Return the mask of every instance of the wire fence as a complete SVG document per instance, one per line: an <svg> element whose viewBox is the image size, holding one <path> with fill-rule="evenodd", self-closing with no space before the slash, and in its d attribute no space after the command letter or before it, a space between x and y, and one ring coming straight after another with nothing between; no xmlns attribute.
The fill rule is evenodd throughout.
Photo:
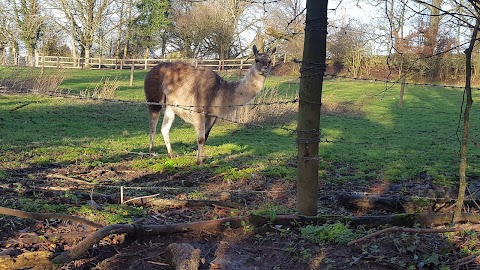
<svg viewBox="0 0 480 270"><path fill-rule="evenodd" d="M123 104L137 106L157 105L162 106L172 106L197 113L207 106L202 106L183 104L174 104L150 102L133 101L127 100L92 97L58 91L54 92L41 92L24 89L18 91L9 89L3 86L0 90L1 93L31 94L40 95L44 95L52 97L70 98L118 104ZM229 123L250 127L264 129L278 129L286 131L293 138L299 132L319 132L314 130L310 131L300 131L295 128L286 127L284 124L277 126L271 125L267 126L253 123L242 122L231 118L215 116L219 119ZM225 106L231 108L272 106L277 105L288 105L300 103L298 96L287 100L283 100L264 102L256 102L245 104L230 104ZM126 190L130 189L137 190L187 190L182 188L162 187L129 186L102 184L101 187ZM338 143L356 145L362 145L367 146L373 144L378 144L378 141L349 141L343 138L338 139L322 138L318 143L328 144ZM384 83L401 84L399 81L390 81L332 75L330 74L326 78L338 78L351 80L370 81L380 82ZM428 84L424 83L420 84L411 83L407 83L408 85L440 87L449 88L461 88L463 87L448 85ZM120 150L102 147L80 146L84 148L103 151L115 152ZM277 159L272 159L272 161L277 161L286 162L290 161L295 162L296 156L289 157L281 157ZM124 153L144 156L152 154L136 151L131 151L127 150L121 152ZM239 190L219 190L211 191L214 192L242 192ZM193 154L185 154L182 156L196 156ZM72 144L73 147L78 147L78 144ZM271 191L265 191L266 194ZM395 146L388 146L391 148Z"/></svg>

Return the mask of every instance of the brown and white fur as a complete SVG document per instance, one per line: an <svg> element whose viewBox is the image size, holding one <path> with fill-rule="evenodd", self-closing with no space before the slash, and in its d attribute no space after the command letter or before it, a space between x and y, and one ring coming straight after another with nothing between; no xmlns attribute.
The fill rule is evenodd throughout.
<svg viewBox="0 0 480 270"><path fill-rule="evenodd" d="M251 101L262 90L266 77L270 71L271 57L275 49L260 54L254 44L253 49L255 61L244 78L235 82L229 82L223 79L216 73L208 69L200 68L195 68L186 63L176 63L164 62L154 67L146 76L144 84L144 90L147 102L160 104L148 104L149 116L150 151L153 154L155 132L161 110L164 114L161 130L168 153L173 158L173 154L169 136L169 132L176 115L180 116L183 120L193 125L196 131L198 147L197 158L197 164L202 164L202 150L212 128L218 117L222 117L233 111L236 105L242 105Z"/></svg>

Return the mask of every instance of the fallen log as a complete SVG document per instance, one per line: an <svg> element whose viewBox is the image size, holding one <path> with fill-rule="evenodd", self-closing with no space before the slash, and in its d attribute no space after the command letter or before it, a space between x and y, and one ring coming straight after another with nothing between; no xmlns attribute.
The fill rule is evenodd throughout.
<svg viewBox="0 0 480 270"><path fill-rule="evenodd" d="M187 223L160 225L117 224L106 226L92 234L71 249L62 253L53 259L53 263L61 265L70 261L78 258L102 239L112 234L128 234L135 237L142 237L166 234L205 230L210 231L217 231L229 228L239 228L245 224L249 224L260 227L266 224L284 225L286 226L312 224L319 225L331 222L338 222L347 223L353 226L358 226L363 225L367 227L374 227L382 225L386 225L406 227L412 227L417 224L421 226L428 227L449 224L452 220L454 214L448 213L438 214L434 213L418 214L413 213L385 216L309 216L287 215L278 215L273 222L270 216L261 216L253 215L246 217L233 217L207 221ZM480 223L480 215L470 214L465 213L462 217L462 222Z"/></svg>
<svg viewBox="0 0 480 270"><path fill-rule="evenodd" d="M406 205L407 201L403 198L378 197L370 196L366 196L362 194L353 193L342 193L337 196L338 203L347 209L352 210L359 210L357 209L366 210L371 209L380 210L384 210L396 213L403 213L408 212L411 207L410 205Z"/></svg>
<svg viewBox="0 0 480 270"><path fill-rule="evenodd" d="M164 234L179 233L198 230L223 230L227 225L233 228L239 228L244 220L244 222L249 219L246 217L233 217L222 219L198 222L177 224L159 225L142 225L120 224L109 225L98 230L86 238L78 244L69 250L62 253L52 260L56 264L61 265L70 261L78 258L85 252L94 245L98 243L104 238L112 234L124 234L124 233L138 237L143 237Z"/></svg>
<svg viewBox="0 0 480 270"><path fill-rule="evenodd" d="M435 199L431 198L424 198L416 196L396 196L392 197L378 196L369 196L357 193L342 193L337 196L338 203L347 209L352 210L383 210L396 213L415 213L427 211L442 212L450 212L449 207L455 204L455 200L448 197ZM478 205L478 202L474 200L465 200L465 205Z"/></svg>

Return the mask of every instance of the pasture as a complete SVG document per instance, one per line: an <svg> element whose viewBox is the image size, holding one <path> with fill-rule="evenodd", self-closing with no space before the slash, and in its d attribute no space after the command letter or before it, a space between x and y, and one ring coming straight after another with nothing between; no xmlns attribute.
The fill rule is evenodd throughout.
<svg viewBox="0 0 480 270"><path fill-rule="evenodd" d="M156 156L148 155L148 123L146 106L143 102L143 81L146 71L135 69L133 85L129 86L130 71L90 71L82 70L62 71L46 70L42 76L38 70L0 68L1 80L20 90L35 89L36 93L0 93L0 179L4 196L0 201L1 206L31 211L68 213L83 216L100 223L130 223L141 217L154 216L154 220L165 222L206 220L258 211L265 213L295 213L296 153L296 115L299 79L295 77L269 77L256 106L251 106L219 123L213 128L204 150L204 165L195 165L196 136L192 126L177 118L170 133L171 141L176 156L173 160L167 156L162 137L158 132L156 139ZM458 176L459 150L463 121L461 111L463 93L462 89L433 86L407 85L402 109L398 107L399 86L381 82L328 78L324 83L322 98L321 137L319 158L321 187L320 213L353 214L324 198L341 191L377 191L386 186L401 185L404 193L411 184L435 186L441 189L454 189ZM291 231L277 229L278 235L259 232L244 226L241 239L228 232L222 236L233 241L281 242L286 250L277 252L279 257L289 253L289 258L277 262L286 265L311 265L318 248ZM473 188L480 186L480 91L473 91L474 103L471 114L471 142L469 146L467 177ZM209 206L180 210L165 201L206 200L218 200L223 196L242 207ZM154 205L128 204L124 205L112 204L107 200L119 192L121 186L125 186L125 195L129 198L154 195L164 200ZM2 237L7 237L12 232L31 225L30 221L3 217ZM89 196L109 206L101 210L89 209L84 202ZM99 264L113 251L108 250L91 262L86 259L82 265ZM334 266L341 260L331 253L332 261L318 261L319 265ZM396 255L398 265L410 265L406 254ZM417 245L418 252L424 252L426 262L431 250ZM237 263L247 265L247 255L243 254ZM46 94L42 88L54 87L55 94ZM215 254L206 254L206 260L215 258ZM238 74L222 74L233 79ZM449 252L446 256L458 256L456 252Z"/></svg>

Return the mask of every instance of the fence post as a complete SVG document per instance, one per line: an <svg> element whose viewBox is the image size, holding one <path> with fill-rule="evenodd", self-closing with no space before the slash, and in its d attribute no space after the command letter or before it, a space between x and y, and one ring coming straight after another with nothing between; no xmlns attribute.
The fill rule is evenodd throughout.
<svg viewBox="0 0 480 270"><path fill-rule="evenodd" d="M57 69L61 68L60 67L60 58L61 57L57 56Z"/></svg>
<svg viewBox="0 0 480 270"><path fill-rule="evenodd" d="M401 84L399 96L399 100L398 107L401 108L403 107L403 102L405 87L405 77L403 77L401 81Z"/></svg>
<svg viewBox="0 0 480 270"><path fill-rule="evenodd" d="M131 64L130 80L129 86L132 87L133 85L134 69L134 61L132 61Z"/></svg>
<svg viewBox="0 0 480 270"><path fill-rule="evenodd" d="M327 27L327 7L328 1L307 0L306 5L307 9L303 56L300 80L299 97L299 106L297 136L298 152L298 167L297 190L296 196L297 200L297 209L299 214L313 216L318 214L318 183L319 179L318 175L319 161L318 153L320 140L320 115L323 80L323 76L325 72Z"/></svg>

